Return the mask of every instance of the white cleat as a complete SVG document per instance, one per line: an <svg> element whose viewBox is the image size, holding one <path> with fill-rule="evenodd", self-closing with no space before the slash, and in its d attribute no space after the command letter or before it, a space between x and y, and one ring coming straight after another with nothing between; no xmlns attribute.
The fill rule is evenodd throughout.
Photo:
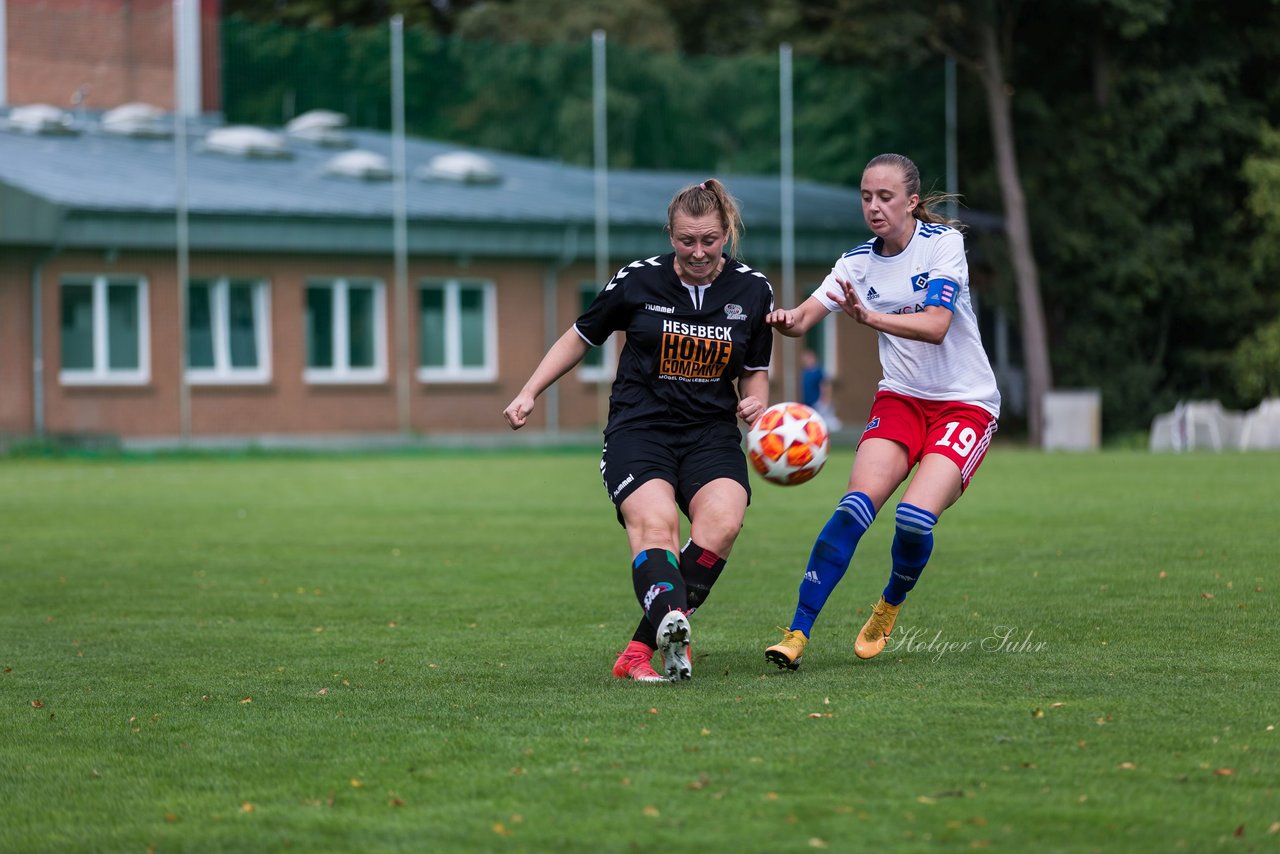
<svg viewBox="0 0 1280 854"><path fill-rule="evenodd" d="M691 638L689 621L683 613L674 609L664 617L657 630L657 650L661 653L666 677L671 680L683 680L691 678L690 643Z"/></svg>

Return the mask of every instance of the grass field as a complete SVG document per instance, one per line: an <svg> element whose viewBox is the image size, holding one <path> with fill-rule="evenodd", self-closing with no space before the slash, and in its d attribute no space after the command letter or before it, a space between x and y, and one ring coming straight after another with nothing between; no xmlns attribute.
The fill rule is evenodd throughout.
<svg viewBox="0 0 1280 854"><path fill-rule="evenodd" d="M647 685L612 680L608 669L637 621L624 536L600 487L593 451L337 456L0 459L0 851L40 851L842 851L944 849L1151 851L1280 848L1280 455L1043 454L998 448L937 530L934 557L902 613L891 649L870 663L854 659L851 639L885 581L892 516L876 522L818 624L802 670L780 673L761 656L788 620L810 543L841 493L851 454L837 454L815 482L789 490L758 483L744 532L713 598L694 618L695 678L687 683Z"/></svg>

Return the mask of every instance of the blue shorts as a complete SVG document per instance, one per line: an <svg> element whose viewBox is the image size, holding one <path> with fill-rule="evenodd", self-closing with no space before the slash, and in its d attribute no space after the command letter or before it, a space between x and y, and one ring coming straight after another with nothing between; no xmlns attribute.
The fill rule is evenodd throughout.
<svg viewBox="0 0 1280 854"><path fill-rule="evenodd" d="M742 485L750 501L751 492L746 461L742 448L742 434L735 423L714 422L699 427L677 431L636 427L619 430L606 439L601 458L601 471L605 490L617 508L618 521L622 524L621 503L642 484L655 478L664 480L672 485L679 508L688 518L690 501L702 486L716 479L728 478Z"/></svg>

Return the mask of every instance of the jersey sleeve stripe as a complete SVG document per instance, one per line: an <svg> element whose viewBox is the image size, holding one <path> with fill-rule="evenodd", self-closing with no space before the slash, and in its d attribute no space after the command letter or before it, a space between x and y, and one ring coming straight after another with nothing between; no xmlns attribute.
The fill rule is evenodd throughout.
<svg viewBox="0 0 1280 854"><path fill-rule="evenodd" d="M596 347L601 346L602 342L598 344L592 341L580 330L576 322L573 326L575 333L587 344L592 347Z"/></svg>

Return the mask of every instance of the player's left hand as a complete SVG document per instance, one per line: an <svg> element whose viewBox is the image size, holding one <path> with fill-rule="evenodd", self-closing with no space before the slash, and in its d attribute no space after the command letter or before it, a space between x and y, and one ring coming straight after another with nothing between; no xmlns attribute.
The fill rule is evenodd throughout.
<svg viewBox="0 0 1280 854"><path fill-rule="evenodd" d="M749 425L754 423L757 418L763 413L767 405L754 396L748 396L741 399L737 407L737 416Z"/></svg>
<svg viewBox="0 0 1280 854"><path fill-rule="evenodd" d="M870 317L872 313L861 302L856 292L850 283L837 277L836 281L840 288L840 293L828 291L827 296L837 303L843 312L864 325L870 325Z"/></svg>

